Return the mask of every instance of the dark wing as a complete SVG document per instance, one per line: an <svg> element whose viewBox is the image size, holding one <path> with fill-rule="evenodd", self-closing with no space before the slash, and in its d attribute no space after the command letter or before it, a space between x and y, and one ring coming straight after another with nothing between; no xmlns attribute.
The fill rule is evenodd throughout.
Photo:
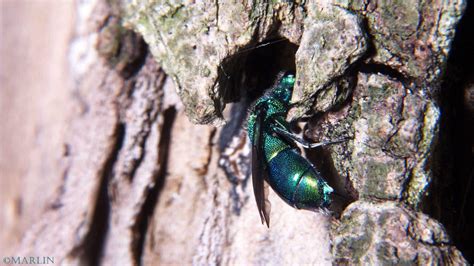
<svg viewBox="0 0 474 266"><path fill-rule="evenodd" d="M268 199L267 201L268 191L268 185L264 181L267 177L267 169L265 169L265 157L263 149L263 142L264 138L263 133L263 125L266 113L266 109L259 109L257 107L253 133L252 156L252 180L255 198L261 219L262 223L266 223L268 228L270 220L269 221L270 207Z"/></svg>

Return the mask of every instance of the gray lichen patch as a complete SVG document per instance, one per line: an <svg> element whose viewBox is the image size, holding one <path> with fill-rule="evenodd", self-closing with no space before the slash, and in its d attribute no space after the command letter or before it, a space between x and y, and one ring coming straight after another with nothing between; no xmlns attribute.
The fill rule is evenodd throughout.
<svg viewBox="0 0 474 266"><path fill-rule="evenodd" d="M404 195L405 201L410 205L415 207L419 205L430 182L432 174L431 156L432 152L435 147L439 130L440 110L433 102L427 102L423 111L423 122L420 128L421 137L417 145L418 151L416 154L416 160L413 167L410 180L405 188Z"/></svg>
<svg viewBox="0 0 474 266"><path fill-rule="evenodd" d="M142 34L156 60L174 80L179 94L190 116L195 119L210 122L218 113L214 105L215 93L212 89L217 77L217 68L211 62L218 61L224 51L222 46L212 44L214 36L219 34L216 26L218 22L217 7L212 5L206 9L203 5L196 4L191 6L180 3L170 3L166 1L143 1L130 3L125 7L126 21ZM202 58L209 58L203 61Z"/></svg>
<svg viewBox="0 0 474 266"><path fill-rule="evenodd" d="M353 171L351 177L354 186L362 197L373 197L387 199L401 199L408 183L408 191L419 196L410 196L408 201L414 205L418 203L428 184L429 168L424 167L428 159L428 151L432 149L437 132L437 124L439 117L439 111L435 104L423 95L423 91L413 92L402 84L385 76L377 74L359 75L359 82L354 97L355 110L359 110L353 124L355 132L354 139L354 148L352 152ZM413 174L413 170L417 172L416 178Z"/></svg>
<svg viewBox="0 0 474 266"><path fill-rule="evenodd" d="M360 59L365 52L367 48L365 37L361 27L361 22L357 16L342 8L332 5L323 5L319 3L312 2L307 4L307 16L304 22L305 29L302 36L299 49L296 54L297 82L294 90L293 101L299 103L299 107L294 109L290 115L290 119L300 117L312 107L313 103L310 99L317 93L322 90L338 77L342 76L352 63ZM323 103L322 105L316 105L317 111L324 111L328 109Z"/></svg>
<svg viewBox="0 0 474 266"><path fill-rule="evenodd" d="M439 80L447 60L450 45L454 36L455 27L465 7L465 1L458 0L454 1L432 3L427 1L375 1L365 4L360 1L340 1L342 6L355 11L366 18L369 33L372 38L375 52L373 57L368 58L368 62L383 64L398 70L406 76L412 77L422 84L428 84Z"/></svg>
<svg viewBox="0 0 474 266"><path fill-rule="evenodd" d="M278 36L300 46L296 57L297 83L293 100L299 104L290 117L295 118L310 110L313 105L312 96L330 85L347 70L349 66L363 55L367 47L360 21L356 15L328 1L318 1L318 3L275 1L257 1L253 3L223 3L207 1L193 3L189 2L171 3L164 1L122 1L126 24L142 34L156 60L173 79L189 116L195 123L209 123L222 121L222 111L226 102L225 96L233 86L232 82L226 82L226 76L231 76L243 69L240 61L224 69L226 59L239 56L239 52L258 43ZM333 102L328 100L326 104L315 106L320 110L326 110Z"/></svg>
<svg viewBox="0 0 474 266"><path fill-rule="evenodd" d="M229 88L221 75L232 75L221 68L225 59L237 55L238 51L270 37L278 27L291 40L295 41L299 39L300 30L296 30L298 25L290 22L295 17L297 12L301 13L302 8L296 3L258 1L253 3L221 3L212 1L186 2L150 1L139 1L123 2L126 23L142 34L155 58L163 68L174 80L179 95L184 104L187 114L194 123L219 123L222 119L222 110L225 104L224 96ZM235 71L241 71L241 66L237 66Z"/></svg>
<svg viewBox="0 0 474 266"><path fill-rule="evenodd" d="M415 263L425 265L438 265L442 264L457 265L467 265L462 255L450 242L443 226L438 222L423 214L398 205L394 202L377 203L373 202L357 201L349 206L342 215L340 224L333 233L333 253L336 264L341 263L349 264L390 265L396 264L411 265Z"/></svg>
<svg viewBox="0 0 474 266"><path fill-rule="evenodd" d="M296 104L287 118L291 119L318 112L332 112L322 116L321 128L306 131L315 140L333 140L342 137L351 137L349 141L328 148L336 174L343 177L342 187L348 187L363 200L380 200L386 203L356 202L345 211L340 226L336 232L334 253L338 262L374 264L388 264L439 263L449 259L463 263L460 253L450 245L445 232L440 224L416 212L428 190L432 177L431 155L437 139L440 109L433 100L439 87L456 24L464 9L465 1L352 1L348 0L223 2L219 1L184 1L173 3L158 0L122 1L126 24L143 35L154 57L173 80L188 116L195 123L218 123L223 121L222 114L225 104L241 96L226 97L235 91L253 93L255 88L242 86L238 82L251 80L248 70L249 55L248 50L281 36L294 46L296 77L296 85L292 101ZM250 74L261 77L275 61L263 61L264 71ZM106 55L115 49L114 42L102 47ZM281 58L288 57L286 53L275 52L271 56Z"/></svg>
<svg viewBox="0 0 474 266"><path fill-rule="evenodd" d="M364 60L368 63L380 64L395 69L405 77L414 79L419 86L433 87L431 83L440 79L444 67L456 24L464 8L464 1L445 2L438 4L431 4L420 1L372 2L365 4L358 1L321 1L315 2L257 1L253 3L185 2L170 3L166 1L122 1L126 23L143 35L155 58L176 83L178 92L192 121L200 123L222 122L222 110L227 102L224 98L233 85L221 76L230 76L242 70L241 61L223 72L223 65L226 59L237 56L241 50L276 36L280 36L300 45L296 57L297 82L293 99L297 106L289 115L290 119L297 118L309 111L326 111L343 98L335 100L337 82L352 64L366 55ZM367 54L367 38L372 45L371 55ZM344 92L340 97L349 97Z"/></svg>
<svg viewBox="0 0 474 266"><path fill-rule="evenodd" d="M426 192L431 178L430 153L434 147L438 130L439 109L435 103L425 96L428 89L414 91L400 82L382 74L359 74L357 79L358 83L353 93L351 105L331 113L322 118L317 127L311 127L307 134L316 140L325 139L337 139L344 136L353 138L342 149L340 144L330 148L334 165L338 172L347 177L358 196L364 198L373 198L389 200L402 200L416 208Z"/></svg>

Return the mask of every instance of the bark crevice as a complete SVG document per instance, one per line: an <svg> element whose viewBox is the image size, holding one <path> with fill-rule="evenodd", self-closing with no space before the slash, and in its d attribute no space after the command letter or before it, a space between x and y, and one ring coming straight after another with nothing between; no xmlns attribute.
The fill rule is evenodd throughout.
<svg viewBox="0 0 474 266"><path fill-rule="evenodd" d="M160 166L154 178L155 182L153 185L148 188L148 192L139 212L136 217L135 223L132 229L134 233L134 238L132 244L134 263L137 265L141 265L144 245L149 227L149 222L153 216L156 205L159 200L161 190L162 190L165 184L168 168L168 159L173 125L176 119L176 115L177 111L174 107L170 107L163 112L163 124L160 138L157 149L158 151L158 160L157 164Z"/></svg>

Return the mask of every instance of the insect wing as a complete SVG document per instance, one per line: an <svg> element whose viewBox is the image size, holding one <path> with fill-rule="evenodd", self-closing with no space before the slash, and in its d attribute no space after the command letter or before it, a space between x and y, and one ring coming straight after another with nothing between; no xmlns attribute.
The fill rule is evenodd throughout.
<svg viewBox="0 0 474 266"><path fill-rule="evenodd" d="M268 185L263 181L267 178L267 173L265 167L265 159L263 149L263 138L264 140L263 131L263 125L265 117L266 111L265 109L258 109L256 113L256 119L254 125L253 135L252 154L252 180L255 198L261 219L262 223L266 223L269 228L269 221L270 205L267 199L268 193Z"/></svg>

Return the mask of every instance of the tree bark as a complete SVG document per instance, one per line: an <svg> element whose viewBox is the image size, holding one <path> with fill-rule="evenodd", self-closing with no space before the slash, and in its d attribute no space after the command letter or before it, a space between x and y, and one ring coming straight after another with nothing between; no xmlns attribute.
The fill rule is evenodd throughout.
<svg viewBox="0 0 474 266"><path fill-rule="evenodd" d="M2 93L2 117L8 121L1 144L16 143L2 151L2 187L12 188L2 190L5 206L0 226L8 229L2 236L2 254L3 258L49 256L59 263L116 265L197 264L469 264L455 245L464 245L456 229L435 219L445 221L451 210L465 212L465 207L443 205L442 199L454 188L440 190L436 184L446 179L449 173L436 171L443 163L446 141L440 133L443 122L440 95L451 87L448 83L452 74L447 64L456 26L466 5L463 1L406 2L393 4L369 2L363 5L349 1L221 3L217 2L172 4L165 1L110 1L96 0L55 7L59 11L75 13L74 20L65 15L59 17L64 23L55 38L62 41L56 62L39 53L35 59L25 58L25 62L40 61L45 63L53 77L42 78L32 92L17 81L22 77L13 70L19 59L10 55L7 67L14 77L1 79L8 89ZM250 102L270 86L278 72L285 69L296 70L297 80L289 120L306 116L302 135L314 141L351 137L348 142L318 150L305 150L305 156L318 167L342 198L335 201L329 212L312 212L294 209L270 192L272 208L270 229L262 225L255 205L250 180L250 145L244 128ZM1 10L21 14L29 29L44 32L55 30L55 25L38 26L25 13L40 16L42 6L35 10L8 2ZM23 110L29 95L35 96L33 108L19 122L11 121L12 114ZM48 46L47 38L38 33L24 46L31 49L37 44ZM32 115L46 105L48 112L44 121ZM33 135L26 127L28 119L37 126ZM27 139L26 144L10 133L16 130ZM53 80L51 91L44 92L44 86ZM26 84L35 84L37 77L29 77ZM31 149L27 163L20 158ZM451 206L437 215L433 210ZM462 251L472 257L472 251L467 248ZM7 17L5 21L13 24L14 17ZM7 101L12 97L21 103Z"/></svg>

